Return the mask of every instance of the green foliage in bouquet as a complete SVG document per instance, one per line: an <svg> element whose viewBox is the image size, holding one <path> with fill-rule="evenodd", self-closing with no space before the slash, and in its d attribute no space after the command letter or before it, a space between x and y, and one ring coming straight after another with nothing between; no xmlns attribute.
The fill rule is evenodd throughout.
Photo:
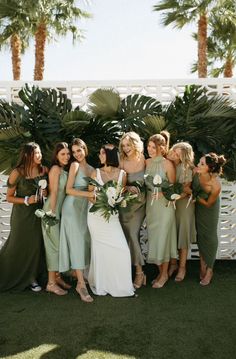
<svg viewBox="0 0 236 359"><path fill-rule="evenodd" d="M118 184L116 181L112 180L103 185L101 185L95 180L89 177L84 177L88 184L95 187L95 193L96 201L89 210L91 212L95 212L99 211L101 215L105 218L106 221L109 221L111 215L117 214L121 210L125 210L129 204L137 202L137 194L132 194L126 191L125 192L125 188Z"/></svg>
<svg viewBox="0 0 236 359"><path fill-rule="evenodd" d="M57 219L55 214L54 214L50 211L46 212L42 209L38 209L35 211L35 215L39 218L41 218L41 221L45 224L46 230L49 234L50 233L50 229L53 225L54 226L59 223L59 219Z"/></svg>
<svg viewBox="0 0 236 359"><path fill-rule="evenodd" d="M164 180L161 185L161 190L165 198L169 201L174 201L178 200L183 192L183 184L181 183L175 182L177 183L170 183L169 181L165 180Z"/></svg>

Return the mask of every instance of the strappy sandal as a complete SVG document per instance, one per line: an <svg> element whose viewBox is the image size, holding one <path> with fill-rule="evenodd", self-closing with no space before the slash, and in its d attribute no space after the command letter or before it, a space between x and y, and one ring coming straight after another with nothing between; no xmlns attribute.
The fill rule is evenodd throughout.
<svg viewBox="0 0 236 359"><path fill-rule="evenodd" d="M56 275L56 283L61 287L64 289L66 289L66 290L71 288L71 285L67 284L61 277L59 273L57 274Z"/></svg>
<svg viewBox="0 0 236 359"><path fill-rule="evenodd" d="M141 288L142 285L144 285L145 287L146 283L146 274L145 276L144 272L137 272L135 276L135 279L133 285L135 289L137 289Z"/></svg>
<svg viewBox="0 0 236 359"><path fill-rule="evenodd" d="M53 282L52 283L48 283L46 287L46 291L52 293L53 293L60 296L66 295L68 292L65 290L61 288L56 284L58 283Z"/></svg>
<svg viewBox="0 0 236 359"><path fill-rule="evenodd" d="M76 288L76 290L78 294L79 294L82 301L89 303L93 302L93 298L90 296L86 287L81 287L80 289L77 285Z"/></svg>
<svg viewBox="0 0 236 359"><path fill-rule="evenodd" d="M160 278L159 281L154 281L153 285L152 283L152 288L156 289L160 289L161 288L165 285L168 280L168 277L167 277L164 279L165 280L160 282Z"/></svg>

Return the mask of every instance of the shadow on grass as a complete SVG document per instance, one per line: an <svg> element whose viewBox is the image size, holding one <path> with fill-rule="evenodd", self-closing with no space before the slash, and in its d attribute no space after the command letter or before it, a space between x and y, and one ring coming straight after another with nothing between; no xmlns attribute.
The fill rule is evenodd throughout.
<svg viewBox="0 0 236 359"><path fill-rule="evenodd" d="M152 289L150 284L145 288L138 290L139 298L128 298L96 297L94 303L89 304L81 302L73 288L67 296L59 297L45 292L35 293L28 291L21 293L5 293L0 295L0 357L28 358L56 359L95 358L115 358L166 359L170 358L185 359L197 359L201 358L218 359L226 359L235 357L236 311L236 261L220 261L216 262L214 280L210 286L203 288L198 284L198 261L190 261L188 265L188 274L184 282L176 284L172 278L163 289ZM154 267L147 267L149 283L155 274Z"/></svg>

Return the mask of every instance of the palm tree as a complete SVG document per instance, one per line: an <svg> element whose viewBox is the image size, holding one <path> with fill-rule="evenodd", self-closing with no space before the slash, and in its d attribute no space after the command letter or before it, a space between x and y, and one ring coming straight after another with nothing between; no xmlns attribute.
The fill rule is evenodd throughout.
<svg viewBox="0 0 236 359"><path fill-rule="evenodd" d="M210 15L209 20L209 26L210 30L209 35L207 41L207 45L208 49L207 58L209 70L208 72L210 76L217 77L222 74L225 77L233 77L233 69L236 63L236 2L233 0L222 0L219 7L214 9ZM197 62L195 62L192 67L191 72L193 73L197 71ZM192 35L195 41L197 41L197 34L193 33Z"/></svg>
<svg viewBox="0 0 236 359"><path fill-rule="evenodd" d="M27 0L30 4L29 8L30 16L34 28L35 38L35 57L34 80L42 80L43 78L45 58L45 47L46 41L57 36L65 36L69 32L71 32L73 37L73 41L82 37L82 33L75 24L78 19L90 17L90 14L82 10L75 5L76 1L74 0L39 0L35 1Z"/></svg>
<svg viewBox="0 0 236 359"><path fill-rule="evenodd" d="M174 0L162 0L160 4L154 5L154 11L162 12L162 21L165 26L172 24L179 29L183 28L187 24L193 23L197 22L198 26L198 75L201 79L207 77L207 35L208 15L211 10L217 5L219 1L215 0L184 0L180 1Z"/></svg>
<svg viewBox="0 0 236 359"><path fill-rule="evenodd" d="M31 25L25 8L23 11L24 1L8 0L2 0L0 3L0 46L6 46L10 47L12 55L12 62L13 80L20 80L21 70L21 55L29 45L30 33L30 29Z"/></svg>
<svg viewBox="0 0 236 359"><path fill-rule="evenodd" d="M231 1L227 0L224 5L217 10L212 13L210 19L210 25L211 31L208 40L208 58L212 63L212 67L211 73L216 76L223 72L224 77L233 77L233 69L236 64L236 4L235 0ZM216 68L213 66L216 61L220 62L223 66Z"/></svg>

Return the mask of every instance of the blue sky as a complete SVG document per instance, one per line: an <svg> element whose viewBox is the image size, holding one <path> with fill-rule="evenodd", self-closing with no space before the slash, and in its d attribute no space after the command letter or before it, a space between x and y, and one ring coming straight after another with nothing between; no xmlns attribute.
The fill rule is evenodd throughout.
<svg viewBox="0 0 236 359"><path fill-rule="evenodd" d="M159 0L92 0L86 9L93 14L93 18L80 22L79 26L85 30L86 39L81 42L77 42L73 47L71 36L65 38L47 45L46 52L44 80L94 80L149 79L192 78L197 78L196 74L190 74L191 63L196 59L197 51L197 45L191 37L191 32L195 30L192 26L181 30L177 30L170 27L163 27L160 23L160 14L152 11L154 5ZM33 80L34 48L33 44L27 51L22 60L22 80ZM0 58L0 81L12 80L11 65L11 54L7 51L1 51Z"/></svg>

